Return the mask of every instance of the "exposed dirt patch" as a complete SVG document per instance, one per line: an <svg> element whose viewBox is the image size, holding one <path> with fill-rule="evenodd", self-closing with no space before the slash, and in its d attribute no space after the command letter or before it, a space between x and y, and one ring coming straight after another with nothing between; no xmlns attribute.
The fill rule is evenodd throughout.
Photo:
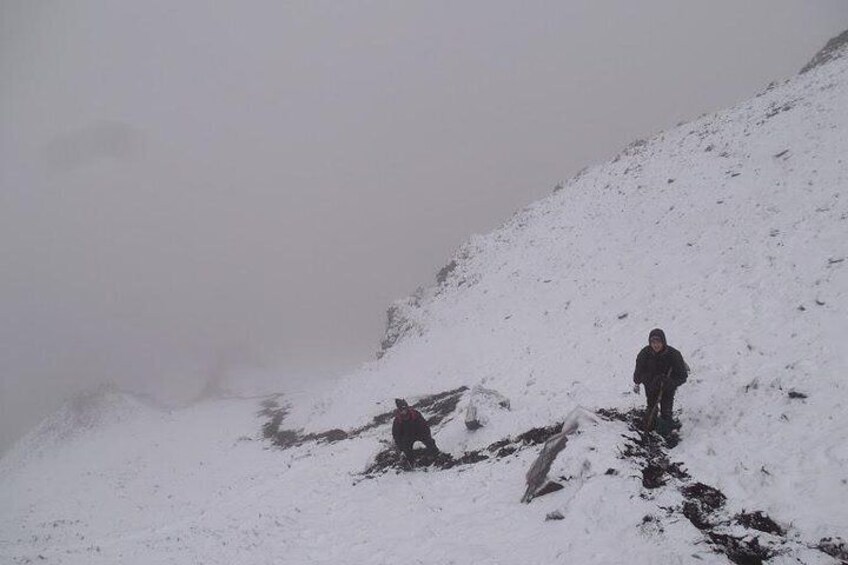
<svg viewBox="0 0 848 565"><path fill-rule="evenodd" d="M699 505L711 512L718 510L724 506L727 500L725 495L716 488L698 482L693 484L687 485L680 489L682 493L687 500L697 501Z"/></svg>
<svg viewBox="0 0 848 565"><path fill-rule="evenodd" d="M735 515L734 519L737 523L747 528L779 536L785 536L786 531L767 515L761 511L757 511L752 513L743 512Z"/></svg>
<svg viewBox="0 0 848 565"><path fill-rule="evenodd" d="M614 408L607 409L601 408L595 412L604 419L611 421L620 421L630 423L633 418L633 411L627 412L622 412Z"/></svg>
<svg viewBox="0 0 848 565"><path fill-rule="evenodd" d="M682 513L697 529L710 531L717 526L721 520L714 514L725 505L726 497L721 491L705 484L698 482L693 484L686 485L679 488L685 499L682 508Z"/></svg>
<svg viewBox="0 0 848 565"><path fill-rule="evenodd" d="M738 565L760 565L766 560L775 555L775 552L766 547L760 545L759 538L755 537L750 539L714 532L707 532L707 537L715 547L727 556L729 560Z"/></svg>
<svg viewBox="0 0 848 565"><path fill-rule="evenodd" d="M602 409L595 412L603 418L612 421L619 421L627 423L629 430L634 433L622 435L625 440L624 444L619 449L619 457L634 460L642 467L642 484L645 489L655 489L666 485L670 479L684 481L690 478L682 462L674 462L670 460L665 450L667 439L654 433L644 433L641 428L644 415L644 410L634 409L624 413L614 409Z"/></svg>
<svg viewBox="0 0 848 565"><path fill-rule="evenodd" d="M414 465L410 466L399 451L392 449L386 449L377 454L374 461L362 474L366 478L373 478L390 471L400 472L405 470L420 469L446 470L461 465L472 464L489 459L489 456L478 451L467 452L458 458L454 458L451 454L442 452L434 454L429 453L423 448L417 448L413 450L414 456Z"/></svg>

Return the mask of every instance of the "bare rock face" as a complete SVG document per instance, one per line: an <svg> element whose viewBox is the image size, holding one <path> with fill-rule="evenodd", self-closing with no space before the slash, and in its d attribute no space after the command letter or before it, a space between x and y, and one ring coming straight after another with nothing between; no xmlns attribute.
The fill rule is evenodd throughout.
<svg viewBox="0 0 848 565"><path fill-rule="evenodd" d="M847 51L846 46L848 46L848 29L837 36L829 40L827 44L799 71L801 75L817 67L830 61L842 57Z"/></svg>
<svg viewBox="0 0 848 565"><path fill-rule="evenodd" d="M406 336L412 334L423 334L423 328L415 320L413 313L418 307L420 303L420 294L416 294L403 300L400 300L391 305L387 311L387 321L385 333L380 345L380 349L376 355L378 359L382 358L389 349Z"/></svg>

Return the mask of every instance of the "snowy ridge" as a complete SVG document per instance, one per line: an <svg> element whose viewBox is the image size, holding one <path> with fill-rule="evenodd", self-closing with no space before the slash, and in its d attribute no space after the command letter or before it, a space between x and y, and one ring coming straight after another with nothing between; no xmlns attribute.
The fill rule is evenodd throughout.
<svg viewBox="0 0 848 565"><path fill-rule="evenodd" d="M524 209L493 233L472 237L440 274L438 284L396 304L381 359L340 380L334 388L290 399L208 401L171 413L143 411L76 439L74 450L54 450L0 477L0 562L111 563L524 563L727 563L733 552L716 552L721 536L735 536L767 548L768 563L838 564L821 540L848 536L848 353L844 345L848 322L848 58L837 56L735 107L630 145L615 159L588 169L549 197ZM458 405L434 429L439 447L457 457L536 428L558 423L577 406L604 414L625 414L644 402L629 390L634 358L653 326L663 327L694 371L678 395L682 442L671 450L650 451L617 417L600 417L572 437L549 471L565 488L521 505L525 474L539 450L535 446L448 469L362 476L390 435L382 417L400 395L412 400L465 386ZM469 433L461 417L477 384L508 397L510 410L487 408L485 427ZM337 429L347 439L306 441L277 450L259 432L269 415L301 437ZM735 517L765 512L782 533L745 529ZM719 490L726 499L693 514L690 490ZM668 466L663 480L646 488L645 462Z"/></svg>
<svg viewBox="0 0 848 565"><path fill-rule="evenodd" d="M49 416L19 441L12 448L0 461L0 474L26 464L34 458L41 456L47 452L58 450L71 446L77 439L139 416L150 409L132 395L120 391L111 386L103 386L77 395L67 402L56 412Z"/></svg>

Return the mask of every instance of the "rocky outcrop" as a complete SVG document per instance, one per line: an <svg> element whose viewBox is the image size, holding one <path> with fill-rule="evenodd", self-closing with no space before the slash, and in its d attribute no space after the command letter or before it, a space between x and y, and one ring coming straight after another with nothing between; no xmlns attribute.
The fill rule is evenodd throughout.
<svg viewBox="0 0 848 565"><path fill-rule="evenodd" d="M843 56L846 52L846 46L848 46L848 29L837 36L829 40L827 44L799 71L801 75L821 65Z"/></svg>

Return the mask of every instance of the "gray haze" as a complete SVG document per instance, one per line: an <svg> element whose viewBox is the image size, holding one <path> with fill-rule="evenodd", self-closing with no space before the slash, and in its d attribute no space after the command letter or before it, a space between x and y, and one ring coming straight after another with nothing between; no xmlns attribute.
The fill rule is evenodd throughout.
<svg viewBox="0 0 848 565"><path fill-rule="evenodd" d="M629 141L749 97L772 80L792 76L829 38L848 26L848 1L832 0L503 2L126 2L2 0L0 22L0 450L56 406L65 395L106 380L163 398L188 399L206 382L260 374L288 382L337 374L372 357L382 333L385 307L431 279L469 234L489 230L584 166L611 156Z"/></svg>

